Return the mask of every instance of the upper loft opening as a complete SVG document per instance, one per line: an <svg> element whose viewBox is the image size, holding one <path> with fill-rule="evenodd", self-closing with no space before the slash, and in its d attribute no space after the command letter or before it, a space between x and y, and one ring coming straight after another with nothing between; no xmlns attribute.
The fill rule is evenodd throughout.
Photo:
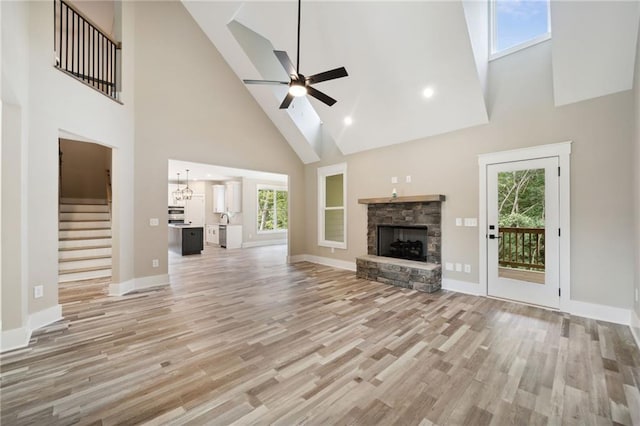
<svg viewBox="0 0 640 426"><path fill-rule="evenodd" d="M490 0L489 24L491 29L490 48L490 59L495 59L531 46L540 42L547 40L551 37L550 12L550 0Z"/></svg>
<svg viewBox="0 0 640 426"><path fill-rule="evenodd" d="M121 90L120 83L121 56L120 29L120 3L112 0L82 1L60 0L53 0L55 67L107 96L112 99L118 101Z"/></svg>

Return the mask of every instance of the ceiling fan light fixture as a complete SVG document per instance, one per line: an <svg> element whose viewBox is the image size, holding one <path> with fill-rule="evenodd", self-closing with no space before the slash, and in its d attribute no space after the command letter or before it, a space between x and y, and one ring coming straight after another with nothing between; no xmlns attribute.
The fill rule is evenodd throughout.
<svg viewBox="0 0 640 426"><path fill-rule="evenodd" d="M308 93L307 89L303 84L296 81L292 81L289 88L289 94L290 94L295 97L299 97L304 96Z"/></svg>

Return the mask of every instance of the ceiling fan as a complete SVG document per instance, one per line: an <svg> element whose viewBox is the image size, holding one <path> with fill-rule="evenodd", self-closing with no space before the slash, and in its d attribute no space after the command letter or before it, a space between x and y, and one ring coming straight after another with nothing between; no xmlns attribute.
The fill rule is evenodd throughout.
<svg viewBox="0 0 640 426"><path fill-rule="evenodd" d="M329 106L334 105L337 101L324 93L311 86L321 82L348 76L346 69L342 67L323 72L307 77L299 72L300 54L300 36L301 8L301 0L298 0L298 21L297 44L297 62L295 68L286 51L273 50L275 55L289 75L290 82L267 80L242 80L246 84L287 85L290 87L287 95L284 99L279 108L282 109L287 109L295 97L300 97L307 94L319 100Z"/></svg>

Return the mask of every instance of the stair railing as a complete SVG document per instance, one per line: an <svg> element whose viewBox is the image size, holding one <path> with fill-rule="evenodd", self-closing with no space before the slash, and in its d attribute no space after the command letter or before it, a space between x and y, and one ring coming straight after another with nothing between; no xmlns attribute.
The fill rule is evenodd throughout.
<svg viewBox="0 0 640 426"><path fill-rule="evenodd" d="M105 170L106 174L106 188L107 202L109 210L109 216L111 220L112 210L112 187L110 171L111 170L107 169Z"/></svg>
<svg viewBox="0 0 640 426"><path fill-rule="evenodd" d="M56 67L113 99L117 100L119 93L118 80L118 58L121 44L114 40L80 12L72 5L62 0L54 0L54 48L56 56Z"/></svg>

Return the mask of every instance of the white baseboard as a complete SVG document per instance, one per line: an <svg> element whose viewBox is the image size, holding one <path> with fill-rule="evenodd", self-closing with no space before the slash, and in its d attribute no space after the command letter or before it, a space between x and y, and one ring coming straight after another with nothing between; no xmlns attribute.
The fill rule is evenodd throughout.
<svg viewBox="0 0 640 426"><path fill-rule="evenodd" d="M62 306L59 304L56 305L35 313L28 316L28 330L35 330L42 327L62 319Z"/></svg>
<svg viewBox="0 0 640 426"><path fill-rule="evenodd" d="M18 328L4 331L3 330L0 336L0 352L4 352L28 346L30 339L31 335L31 331L25 327Z"/></svg>
<svg viewBox="0 0 640 426"><path fill-rule="evenodd" d="M264 246L277 245L282 245L287 244L287 239L273 239L271 240L260 240L245 242L242 243L242 248L248 248Z"/></svg>
<svg viewBox="0 0 640 426"><path fill-rule="evenodd" d="M567 312L573 315L584 317L592 319L610 322L630 326L631 314L629 309L620 308L597 304L573 300L570 300L567 307L563 306L563 311Z"/></svg>
<svg viewBox="0 0 640 426"><path fill-rule="evenodd" d="M138 291L161 286L170 285L169 274L161 274L161 275L141 277L142 278L137 278L120 283L113 283L109 285L109 296L121 296L134 291Z"/></svg>
<svg viewBox="0 0 640 426"><path fill-rule="evenodd" d="M634 309L631 310L630 328L633 336L635 340L637 346L640 348L640 318Z"/></svg>
<svg viewBox="0 0 640 426"><path fill-rule="evenodd" d="M28 316L27 321L28 326L9 330L2 332L0 338L0 352L4 352L29 346L28 345L33 331L62 319L62 308L59 304L35 313Z"/></svg>
<svg viewBox="0 0 640 426"><path fill-rule="evenodd" d="M143 277L135 279L134 290L143 290L155 287L166 286L170 284L170 279L168 274L161 274L163 275L149 276Z"/></svg>
<svg viewBox="0 0 640 426"><path fill-rule="evenodd" d="M120 296L128 293L134 290L134 279L118 283L109 283L109 296Z"/></svg>
<svg viewBox="0 0 640 426"><path fill-rule="evenodd" d="M446 278L442 278L442 289L448 290L471 295L477 296L481 296L480 287L479 283L468 282L452 279Z"/></svg>
<svg viewBox="0 0 640 426"><path fill-rule="evenodd" d="M296 255L288 257L288 263L295 263L305 261L309 262L351 271L356 271L356 263L354 262L312 255L306 254L301 255Z"/></svg>

